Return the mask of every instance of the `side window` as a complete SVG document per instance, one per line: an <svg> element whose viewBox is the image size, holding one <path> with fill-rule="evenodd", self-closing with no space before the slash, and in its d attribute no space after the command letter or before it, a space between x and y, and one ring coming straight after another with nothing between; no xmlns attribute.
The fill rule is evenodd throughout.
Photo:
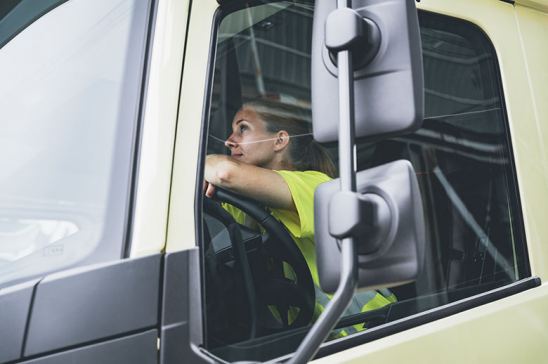
<svg viewBox="0 0 548 364"><path fill-rule="evenodd" d="M398 158L410 159L415 168L421 189L427 224L427 245L424 271L416 284L400 288L400 297L425 296L435 294L428 304L423 298L421 305L432 307L451 302L513 282L529 275L509 134L495 52L490 42L480 29L469 23L428 13L420 13L425 82L425 118L422 128L413 134L371 145L361 145L360 169Z"/></svg>
<svg viewBox="0 0 548 364"><path fill-rule="evenodd" d="M9 1L0 8L0 80L0 159L0 286L71 266L121 258L124 246L130 170L139 102L149 2L129 0L73 1L46 1L34 7L28 1Z"/></svg>
<svg viewBox="0 0 548 364"><path fill-rule="evenodd" d="M204 253L206 344L208 350L225 360L267 360L293 352L331 297L319 289L315 258L312 196L316 185L336 177L337 145L318 145L311 139L310 87L310 51L312 32L313 3L306 1L281 1L252 7L223 9L217 29L216 56L212 79L205 164L206 196L203 200L203 249ZM330 339L367 336L373 328L437 307L503 286L529 276L511 149L495 53L485 34L473 24L430 13L420 13L425 76L426 118L422 128L413 134L374 143L358 142L358 165L361 170L402 158L411 161L417 173L425 210L427 237L424 269L416 282L401 286L356 293L350 307L330 335Z"/></svg>

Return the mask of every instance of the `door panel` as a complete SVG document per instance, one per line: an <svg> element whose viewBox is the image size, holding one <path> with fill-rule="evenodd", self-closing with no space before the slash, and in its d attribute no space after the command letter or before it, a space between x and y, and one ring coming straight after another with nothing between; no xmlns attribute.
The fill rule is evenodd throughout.
<svg viewBox="0 0 548 364"><path fill-rule="evenodd" d="M1 290L0 291L0 321L2 329L0 332L0 362L4 362L18 359L22 351L26 324L34 288L38 281L38 279Z"/></svg>
<svg viewBox="0 0 548 364"><path fill-rule="evenodd" d="M25 356L30 356L104 338L157 326L161 254L148 257L118 262L91 269L64 272L47 277L38 284L32 310L25 352Z"/></svg>
<svg viewBox="0 0 548 364"><path fill-rule="evenodd" d="M199 348L203 342L201 321L202 315L200 287L200 254L197 248L167 254L165 255L161 320L161 334L160 363L164 364L177 363L215 363L215 361L205 355Z"/></svg>
<svg viewBox="0 0 548 364"><path fill-rule="evenodd" d="M548 285L543 285L498 301L408 330L314 361L319 364L346 363L460 363L546 363L546 344L548 340Z"/></svg>
<svg viewBox="0 0 548 364"><path fill-rule="evenodd" d="M85 364L94 364L98 363L105 364L147 364L156 362L157 352L157 330L151 330L146 332L88 346L55 354L38 359L22 362L25 364L70 364L74 363Z"/></svg>
<svg viewBox="0 0 548 364"><path fill-rule="evenodd" d="M152 341L147 337L154 335L153 356L157 355L156 342L157 334L162 255L158 254L140 258L72 270L47 276L35 286L35 281L29 283L16 290L3 293L0 299L2 306L2 323L7 316L8 325L2 325L1 336L10 339L0 344L2 348L6 345L13 344L9 350L1 352L0 362L28 358L35 358L55 351L59 353L47 360L72 360L77 357L87 358L93 362L94 355L120 355L120 362L131 362L132 355L127 356L133 350L140 352L152 346L142 343ZM146 333L145 337L130 338L131 335ZM99 343L116 338L107 345L94 344ZM127 336L129 341L118 341ZM28 327L27 331L23 336L24 327ZM77 348L83 346L82 352Z"/></svg>

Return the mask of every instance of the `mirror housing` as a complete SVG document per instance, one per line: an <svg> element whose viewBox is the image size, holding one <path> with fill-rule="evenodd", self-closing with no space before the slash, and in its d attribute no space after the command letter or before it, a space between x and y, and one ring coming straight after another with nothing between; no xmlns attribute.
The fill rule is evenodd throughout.
<svg viewBox="0 0 548 364"><path fill-rule="evenodd" d="M421 270L424 253L425 231L421 196L413 167L407 160L399 160L364 171L358 172L356 181L359 204L346 203L347 209L346 213L341 212L340 183L338 179L320 185L316 190L314 203L317 264L321 287L327 293L335 292L339 284L341 268L341 250L337 241L332 235L335 229L342 226L356 214L361 215L361 226L355 232L358 255L358 287L370 289L400 285L414 280Z"/></svg>
<svg viewBox="0 0 548 364"><path fill-rule="evenodd" d="M408 161L397 161L365 171L356 173L356 153L355 138L377 139L410 132L420 127L424 111L422 53L418 20L414 0L316 0L315 5L312 46L312 106L314 139L319 142L338 142L340 178L320 185L315 192L315 235L318 271L322 290L335 293L332 299L310 330L289 362L295 364L308 363L350 303L356 287L371 289L398 285L415 280L421 269L424 252L424 220L420 193L413 168Z"/></svg>
<svg viewBox="0 0 548 364"><path fill-rule="evenodd" d="M391 136L410 132L418 128L422 122L424 105L423 74L420 37L415 0L388 1L384 0L352 0L354 10L364 19L363 24L358 24L350 17L345 24L333 24L332 27L340 28L342 33L348 27L361 27L358 32L363 40L359 46L353 46L355 117L355 137L360 138L377 138L383 136ZM325 30L330 25L328 17L336 7L336 1L316 0L314 19L312 46L312 93L313 131L315 140L322 142L333 142L338 140L339 115L338 72L334 56L326 46L337 42Z"/></svg>

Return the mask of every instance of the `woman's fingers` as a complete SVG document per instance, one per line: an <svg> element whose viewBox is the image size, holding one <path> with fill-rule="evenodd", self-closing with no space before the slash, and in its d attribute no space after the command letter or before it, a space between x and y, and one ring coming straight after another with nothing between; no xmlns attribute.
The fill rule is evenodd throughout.
<svg viewBox="0 0 548 364"><path fill-rule="evenodd" d="M210 198L212 198L215 192L215 186L213 184L206 182L207 185L205 191L205 195Z"/></svg>

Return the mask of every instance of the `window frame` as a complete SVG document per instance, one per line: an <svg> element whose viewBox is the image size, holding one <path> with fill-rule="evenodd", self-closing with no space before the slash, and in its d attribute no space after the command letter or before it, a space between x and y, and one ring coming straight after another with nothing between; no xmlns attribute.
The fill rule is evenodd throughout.
<svg viewBox="0 0 548 364"><path fill-rule="evenodd" d="M521 239L523 258L523 266L518 265L518 269L523 273L524 278L496 288L390 322L369 329L340 339L322 343L314 359L318 359L330 355L410 329L509 297L542 285L541 278L532 274L527 241L525 233L524 215L521 200L520 190L508 116L497 51L489 35L478 25L470 21L450 15L422 9L418 9L419 16L429 16L442 17L448 21L464 24L482 34L493 55L493 72L498 75L495 80L501 104L502 123L505 127L505 140L508 151L509 164L507 169L513 184L509 192L514 194L514 199L517 224L512 226L518 230L515 235ZM229 14L235 11L244 9L247 5L251 7L264 4L279 2L285 0L235 0L221 2L214 15L210 41L210 49L206 79L206 89L203 107L198 162L197 179L195 199L195 224L197 244L200 251L201 292L202 308L202 326L206 328L204 252L202 248L203 237L202 208L203 195L202 190L203 177L213 91L218 32L222 20ZM292 357L294 352L270 360L284 361ZM203 344L207 343L207 333L203 330ZM212 357L217 358L205 348L201 349Z"/></svg>

